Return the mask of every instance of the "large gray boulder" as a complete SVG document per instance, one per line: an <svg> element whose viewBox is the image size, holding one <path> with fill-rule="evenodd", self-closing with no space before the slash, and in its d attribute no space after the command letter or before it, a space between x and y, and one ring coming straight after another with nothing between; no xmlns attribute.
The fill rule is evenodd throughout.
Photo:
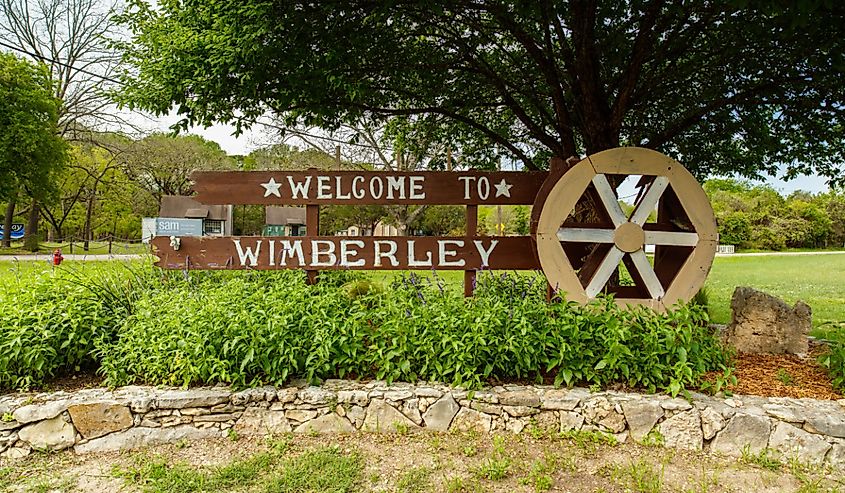
<svg viewBox="0 0 845 493"><path fill-rule="evenodd" d="M811 308L799 300L793 308L778 298L749 287L737 287L733 295L731 305L733 318L724 333L725 341L741 352L752 353L789 354L806 355L808 351L808 341L807 336L812 326Z"/></svg>

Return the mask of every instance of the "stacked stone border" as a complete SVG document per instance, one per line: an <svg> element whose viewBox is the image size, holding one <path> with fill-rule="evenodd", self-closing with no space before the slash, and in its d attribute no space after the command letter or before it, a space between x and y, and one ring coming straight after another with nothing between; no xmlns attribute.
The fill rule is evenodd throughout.
<svg viewBox="0 0 845 493"><path fill-rule="evenodd" d="M722 399L693 393L691 400L664 396L605 391L592 393L584 388L563 389L541 386L501 386L470 392L441 385L329 380L321 386L264 387L235 391L225 388L167 389L132 386L115 390L95 389L27 395L0 396L0 458L9 459L21 458L36 450L73 449L77 454L135 449L160 444L224 436L302 433L405 432L416 430L522 433L536 428L545 432L598 431L613 434L618 441L646 441L680 449L703 450L739 458L744 451L757 454L766 450L783 461L794 458L803 462L845 467L845 401L737 396Z"/></svg>

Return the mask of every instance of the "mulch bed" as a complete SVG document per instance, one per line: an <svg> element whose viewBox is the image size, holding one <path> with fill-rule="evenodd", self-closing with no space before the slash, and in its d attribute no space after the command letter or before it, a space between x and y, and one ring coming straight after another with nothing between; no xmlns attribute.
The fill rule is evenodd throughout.
<svg viewBox="0 0 845 493"><path fill-rule="evenodd" d="M825 369L817 363L817 357L825 351L824 344L811 344L810 353L805 359L792 355L747 354L741 353L736 356L734 374L738 383L728 387L733 393L773 397L811 398L829 400L843 399L843 394L834 388Z"/></svg>

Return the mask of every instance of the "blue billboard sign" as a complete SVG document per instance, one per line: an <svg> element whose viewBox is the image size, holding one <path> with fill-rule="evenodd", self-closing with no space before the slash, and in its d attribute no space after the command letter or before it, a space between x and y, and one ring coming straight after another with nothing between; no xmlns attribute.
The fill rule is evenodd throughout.
<svg viewBox="0 0 845 493"><path fill-rule="evenodd" d="M11 228L11 240L18 240L23 238L25 233L24 224L14 223ZM0 239L5 239L5 235L4 230L2 225L0 225Z"/></svg>
<svg viewBox="0 0 845 493"><path fill-rule="evenodd" d="M203 219L169 218L155 218L155 236L202 236L203 232Z"/></svg>

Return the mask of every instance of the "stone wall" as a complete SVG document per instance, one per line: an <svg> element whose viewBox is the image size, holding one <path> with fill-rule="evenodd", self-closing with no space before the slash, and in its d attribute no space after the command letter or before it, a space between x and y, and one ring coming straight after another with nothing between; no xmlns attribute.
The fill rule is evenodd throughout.
<svg viewBox="0 0 845 493"><path fill-rule="evenodd" d="M54 450L73 448L76 453L128 450L158 444L230 435L262 435L272 433L301 433L404 432L414 430L500 432L521 433L533 426L551 432L575 430L600 431L613 434L620 441L662 441L666 447L709 451L739 457L746 446L754 454L768 448L775 457L845 467L845 401L736 396L723 399L694 394L692 401L664 396L541 387L494 387L471 393L436 384L388 384L377 382L328 381L320 387L297 386L282 388L264 387L235 392L223 387L189 389L160 389L148 387L126 387L114 391L91 389L70 393L0 396L0 458L26 457L33 449Z"/></svg>

